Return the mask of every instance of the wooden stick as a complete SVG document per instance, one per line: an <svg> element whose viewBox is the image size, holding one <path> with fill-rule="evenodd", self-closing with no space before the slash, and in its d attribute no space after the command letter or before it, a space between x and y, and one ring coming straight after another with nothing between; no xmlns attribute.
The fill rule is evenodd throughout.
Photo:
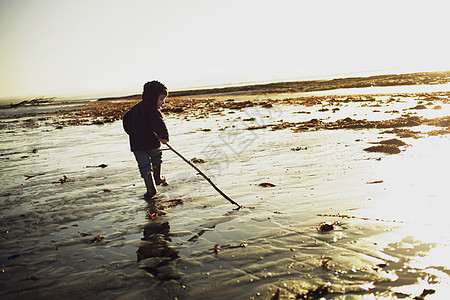
<svg viewBox="0 0 450 300"><path fill-rule="evenodd" d="M234 201L218 188L204 173L188 160L179 153L174 149L167 143L164 145L167 145L169 148L171 150L181 158L192 167L209 182L214 189L226 199L233 204L237 206L239 210L242 206L237 203Z"/></svg>

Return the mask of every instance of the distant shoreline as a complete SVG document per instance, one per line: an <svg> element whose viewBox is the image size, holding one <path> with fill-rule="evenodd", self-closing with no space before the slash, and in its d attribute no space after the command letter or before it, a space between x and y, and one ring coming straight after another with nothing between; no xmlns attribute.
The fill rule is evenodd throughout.
<svg viewBox="0 0 450 300"><path fill-rule="evenodd" d="M212 88L194 89L175 91L169 91L169 97L176 98L176 97L211 96L227 96L252 95L265 94L288 93L303 93L353 88L383 87L394 86L421 85L434 85L450 83L450 71L442 71L438 72L424 72L400 74L395 74L377 75L365 77L351 77L322 80L292 81L276 82ZM8 108L20 106L26 106L48 104L63 102L73 102L77 100L56 99L55 97L44 97L14 102L4 101L0 104L0 108ZM132 95L103 97L99 98L93 97L88 101L111 101L132 100L141 99L141 93Z"/></svg>
<svg viewBox="0 0 450 300"><path fill-rule="evenodd" d="M443 84L450 83L450 71L442 72L426 72L402 74L396 74L378 75L366 77L359 77L337 78L329 80L317 80L284 82L277 82L262 84L257 84L216 88L196 89L176 91L169 91L169 97L203 96L224 95L228 94L233 95L251 95L265 93L296 93L333 90L337 89L352 88L382 87L391 86L417 85L434 84ZM140 98L142 94L133 94L135 95L99 98L98 101L130 100Z"/></svg>

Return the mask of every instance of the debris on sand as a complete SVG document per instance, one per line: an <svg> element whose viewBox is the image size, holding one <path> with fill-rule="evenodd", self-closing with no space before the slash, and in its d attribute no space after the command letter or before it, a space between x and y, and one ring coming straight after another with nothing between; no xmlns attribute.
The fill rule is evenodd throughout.
<svg viewBox="0 0 450 300"><path fill-rule="evenodd" d="M65 175L63 175L63 177L57 181L52 183L56 184L58 183L61 184L72 181L72 179L71 179Z"/></svg>
<svg viewBox="0 0 450 300"><path fill-rule="evenodd" d="M327 232L333 230L334 228L335 223L333 222L320 222L317 227L317 230L321 232Z"/></svg>
<svg viewBox="0 0 450 300"><path fill-rule="evenodd" d="M414 109L415 110L419 110L426 109L428 108L424 105L417 105L414 107L409 108L412 110Z"/></svg>
<svg viewBox="0 0 450 300"><path fill-rule="evenodd" d="M242 242L238 244L227 244L223 245L215 244L213 248L214 253L218 253L220 250L221 249L231 249L244 248L248 246L248 243L246 242Z"/></svg>
<svg viewBox="0 0 450 300"><path fill-rule="evenodd" d="M307 150L307 147L294 147L296 148L291 148L291 151L298 151Z"/></svg>
<svg viewBox="0 0 450 300"><path fill-rule="evenodd" d="M450 127L447 128L439 130L433 130L427 133L429 137L430 136L434 136L450 134Z"/></svg>
<svg viewBox="0 0 450 300"><path fill-rule="evenodd" d="M98 243L104 239L104 236L102 235L98 235L94 237L91 241L91 243Z"/></svg>
<svg viewBox="0 0 450 300"><path fill-rule="evenodd" d="M93 166L86 166L86 168L105 168L109 166L106 164L99 164L101 165Z"/></svg>
<svg viewBox="0 0 450 300"><path fill-rule="evenodd" d="M329 293L328 286L324 284L319 286L315 289L310 290L306 293L301 295L299 294L297 295L297 299L318 299L322 297L320 296L324 296Z"/></svg>
<svg viewBox="0 0 450 300"><path fill-rule="evenodd" d="M396 134L398 137L403 138L412 138L416 139L420 138L419 134L422 132L417 131L413 131L409 129L399 128L393 128L395 129L380 132L380 134L390 134L388 133Z"/></svg>
<svg viewBox="0 0 450 300"><path fill-rule="evenodd" d="M28 277L20 280L22 281L26 281L30 280L35 281L41 279L39 275L38 277L37 275L35 276Z"/></svg>
<svg viewBox="0 0 450 300"><path fill-rule="evenodd" d="M157 216L156 212L152 213L148 211L147 212L147 213L150 219L153 219L157 217Z"/></svg>
<svg viewBox="0 0 450 300"><path fill-rule="evenodd" d="M274 187L277 186L271 183L265 182L264 182L262 183L260 183L259 186L264 187Z"/></svg>
<svg viewBox="0 0 450 300"><path fill-rule="evenodd" d="M172 199L163 201L164 203L168 203L167 207L171 208L184 203L184 200L182 199Z"/></svg>
<svg viewBox="0 0 450 300"><path fill-rule="evenodd" d="M28 180L37 176L41 176L46 174L44 173L39 173L41 174L31 175L23 175L27 178L24 180Z"/></svg>
<svg viewBox="0 0 450 300"><path fill-rule="evenodd" d="M195 158L195 157L190 160L192 163L200 164L201 163L205 163L205 160L204 160L200 158Z"/></svg>
<svg viewBox="0 0 450 300"><path fill-rule="evenodd" d="M419 299L417 300L424 299L428 295L434 294L436 291L433 289L424 289L422 293L420 293L422 294L413 298L415 299Z"/></svg>
<svg viewBox="0 0 450 300"><path fill-rule="evenodd" d="M356 219L368 221L387 222L399 223L403 223L403 221L397 220L389 220L377 218L360 217L352 215L344 214L336 213L338 214L317 214L317 216L326 217L331 217L351 219Z"/></svg>
<svg viewBox="0 0 450 300"><path fill-rule="evenodd" d="M244 248L248 246L248 243L246 242L242 242L238 244L227 244L220 246L220 248L227 249Z"/></svg>
<svg viewBox="0 0 450 300"><path fill-rule="evenodd" d="M378 181L366 182L368 184L379 184L385 182L382 180L376 180Z"/></svg>

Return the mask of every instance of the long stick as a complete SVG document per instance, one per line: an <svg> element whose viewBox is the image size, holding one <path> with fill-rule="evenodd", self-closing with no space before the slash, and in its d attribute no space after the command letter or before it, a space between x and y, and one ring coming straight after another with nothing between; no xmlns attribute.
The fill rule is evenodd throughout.
<svg viewBox="0 0 450 300"><path fill-rule="evenodd" d="M226 199L236 206L238 206L238 209L243 207L234 201L218 188L206 175L193 164L179 153L174 149L167 143L164 145L167 145L169 148L171 150L181 158L192 167L209 182L214 189Z"/></svg>

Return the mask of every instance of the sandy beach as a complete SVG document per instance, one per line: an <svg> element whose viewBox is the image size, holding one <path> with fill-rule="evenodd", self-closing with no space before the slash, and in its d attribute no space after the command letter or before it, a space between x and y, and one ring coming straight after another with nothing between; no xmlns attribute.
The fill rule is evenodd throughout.
<svg viewBox="0 0 450 300"><path fill-rule="evenodd" d="M0 152L0 229L0 298L5 299L318 299L444 299L450 292L448 190L448 171L450 167L450 94L449 90L426 92L356 93L336 90L324 94L260 93L169 97L163 110L170 135L170 145L193 162L224 192L244 208L238 209L221 196L192 168L169 150L163 150L163 172L169 184L158 188L159 195L148 203L142 197L145 190L120 120L124 112L139 100L135 97L114 100L22 106L0 110L0 129L2 140Z"/></svg>

